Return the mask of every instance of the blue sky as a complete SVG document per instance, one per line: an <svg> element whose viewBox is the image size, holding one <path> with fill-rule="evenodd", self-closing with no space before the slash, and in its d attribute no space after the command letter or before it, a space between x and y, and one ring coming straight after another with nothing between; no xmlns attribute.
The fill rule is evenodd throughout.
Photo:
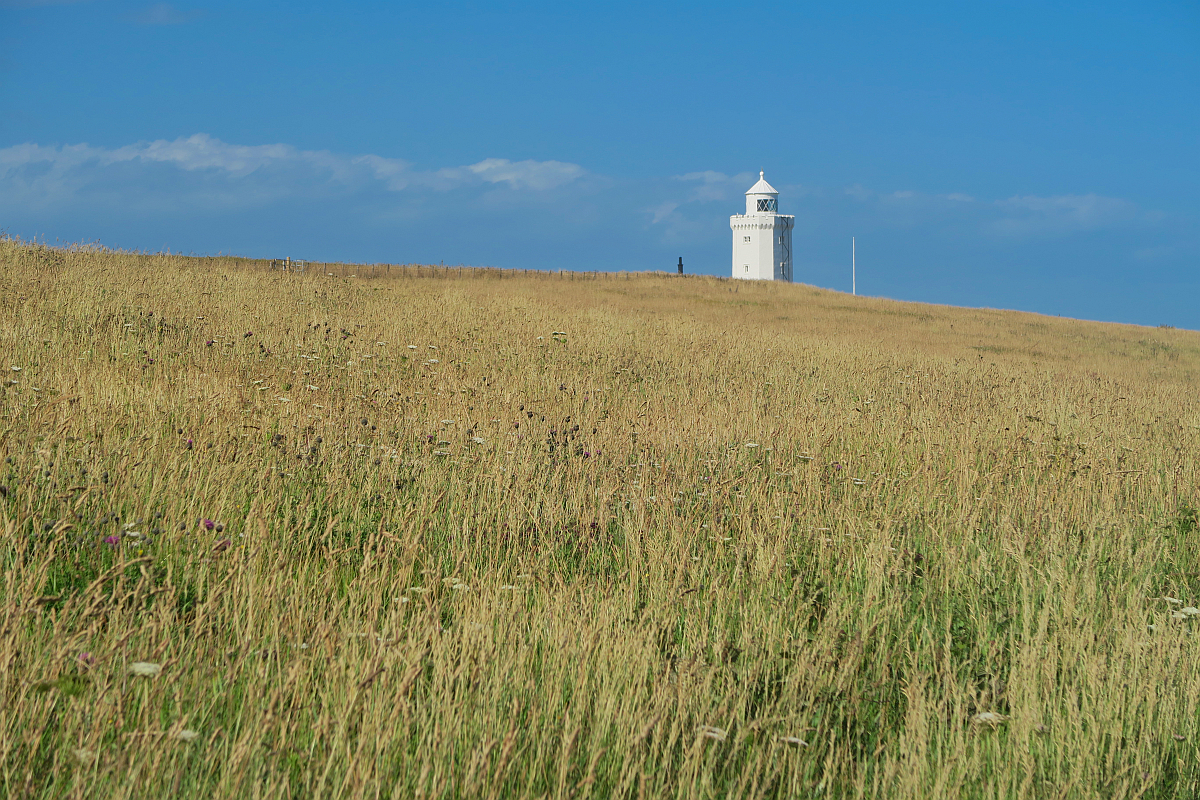
<svg viewBox="0 0 1200 800"><path fill-rule="evenodd" d="M1068 316L1200 329L1200 6L1193 2L993 3L388 3L144 2L0 0L0 231L63 242L94 241L122 248L298 258L612 270L670 269L681 254L689 272L728 274L729 221L760 168L781 193L780 210L797 216L794 245L797 280L848 291L850 238L857 237L860 293L908 300L1021 309Z"/></svg>

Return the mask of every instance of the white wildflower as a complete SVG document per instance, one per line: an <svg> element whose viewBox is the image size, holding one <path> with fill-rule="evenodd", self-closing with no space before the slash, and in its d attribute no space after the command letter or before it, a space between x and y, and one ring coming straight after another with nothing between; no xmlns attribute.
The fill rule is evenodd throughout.
<svg viewBox="0 0 1200 800"><path fill-rule="evenodd" d="M160 673L162 668L160 664L149 662L133 662L129 667L130 673L136 676L151 677L156 676Z"/></svg>
<svg viewBox="0 0 1200 800"><path fill-rule="evenodd" d="M972 718L973 722L984 724L999 724L1004 722L1009 717L995 712L987 711L976 714Z"/></svg>
<svg viewBox="0 0 1200 800"><path fill-rule="evenodd" d="M473 443L478 444L484 444L485 440L481 437L476 436L472 438Z"/></svg>
<svg viewBox="0 0 1200 800"><path fill-rule="evenodd" d="M1200 615L1200 608L1192 606L1188 606L1180 609L1180 613L1184 614L1188 616L1195 616Z"/></svg>
<svg viewBox="0 0 1200 800"><path fill-rule="evenodd" d="M183 742L191 742L200 737L200 733L190 729L183 729L174 734L174 738Z"/></svg>

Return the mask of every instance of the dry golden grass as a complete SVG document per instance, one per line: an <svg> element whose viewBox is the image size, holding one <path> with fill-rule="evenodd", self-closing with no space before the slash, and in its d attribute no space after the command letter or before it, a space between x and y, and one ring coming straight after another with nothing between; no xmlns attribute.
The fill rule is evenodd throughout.
<svg viewBox="0 0 1200 800"><path fill-rule="evenodd" d="M1200 636L1187 608L1199 604L1200 334L854 298L805 287L668 276L577 277L396 269L377 279L281 274L256 262L57 249L0 240L0 526L0 794L11 797L499 798L706 797L1193 798L1200 792Z"/></svg>

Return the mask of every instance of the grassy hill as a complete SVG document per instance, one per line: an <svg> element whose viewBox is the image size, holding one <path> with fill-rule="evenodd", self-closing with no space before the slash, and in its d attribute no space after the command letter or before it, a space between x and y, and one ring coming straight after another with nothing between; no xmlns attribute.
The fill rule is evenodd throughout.
<svg viewBox="0 0 1200 800"><path fill-rule="evenodd" d="M281 273L260 262L53 249L0 240L0 794L11 797L515 798L690 797L1193 798L1200 792L1200 547L1200 334L852 297L809 287L662 275L579 276L431 269Z"/></svg>

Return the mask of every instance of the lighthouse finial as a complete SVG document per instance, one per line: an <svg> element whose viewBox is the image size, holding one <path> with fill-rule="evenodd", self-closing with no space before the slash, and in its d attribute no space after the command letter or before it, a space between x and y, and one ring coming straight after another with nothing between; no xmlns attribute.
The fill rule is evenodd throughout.
<svg viewBox="0 0 1200 800"><path fill-rule="evenodd" d="M762 170L760 170L760 180L763 180L764 178L764 171Z"/></svg>

